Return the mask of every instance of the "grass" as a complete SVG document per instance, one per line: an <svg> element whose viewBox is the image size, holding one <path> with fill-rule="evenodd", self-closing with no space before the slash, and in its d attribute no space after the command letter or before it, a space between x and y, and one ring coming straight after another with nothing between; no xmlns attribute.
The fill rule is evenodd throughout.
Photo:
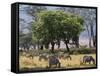
<svg viewBox="0 0 100 76"><path fill-rule="evenodd" d="M19 59L19 63L20 67L19 66L20 70L27 69L41 68L44 69L48 67L48 61L42 60L43 61L39 61L39 56L34 56L33 60L31 57L28 57L20 55ZM95 65L91 64L87 64L89 63L82 65L80 65L80 59L83 58L84 55L87 55L85 54L80 54L78 55L71 55L72 59L72 60L63 59L59 59L59 60L61 64L61 68L80 68L91 67L95 67ZM93 56L94 59L96 59L96 55L94 54L87 54L92 56Z"/></svg>

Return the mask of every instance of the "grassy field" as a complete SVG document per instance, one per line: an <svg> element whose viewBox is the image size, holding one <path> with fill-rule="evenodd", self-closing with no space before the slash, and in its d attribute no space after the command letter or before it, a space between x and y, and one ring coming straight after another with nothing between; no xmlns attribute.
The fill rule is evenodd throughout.
<svg viewBox="0 0 100 76"><path fill-rule="evenodd" d="M39 56L34 56L33 60L31 57L22 56L20 55L19 59L19 63L20 67L19 67L21 71L23 68L31 69L34 68L43 68L43 69L48 67L48 59L46 62L45 60L39 61ZM85 54L81 54L79 55L71 55L72 59L72 60L63 59L59 59L59 60L61 64L61 68L81 68L90 67L94 67L97 65L90 63L92 64L87 64L89 63L82 65L80 65L80 62L84 55L87 55ZM94 54L87 54L93 57L95 59L96 59L96 55Z"/></svg>

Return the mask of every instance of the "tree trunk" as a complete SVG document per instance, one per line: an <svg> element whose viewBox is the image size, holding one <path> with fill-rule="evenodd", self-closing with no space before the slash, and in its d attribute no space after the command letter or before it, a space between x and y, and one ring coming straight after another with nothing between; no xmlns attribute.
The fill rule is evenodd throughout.
<svg viewBox="0 0 100 76"><path fill-rule="evenodd" d="M36 45L35 44L33 45L34 49L36 49Z"/></svg>
<svg viewBox="0 0 100 76"><path fill-rule="evenodd" d="M91 44L91 36L89 39L89 47L91 48L92 47Z"/></svg>
<svg viewBox="0 0 100 76"><path fill-rule="evenodd" d="M79 49L79 36L75 36L73 39L74 43L77 49L78 47Z"/></svg>
<svg viewBox="0 0 100 76"><path fill-rule="evenodd" d="M95 39L94 37L93 40L93 46L96 47L95 44L96 44Z"/></svg>
<svg viewBox="0 0 100 76"><path fill-rule="evenodd" d="M70 52L69 48L67 43L65 43L66 45L67 51Z"/></svg>
<svg viewBox="0 0 100 76"><path fill-rule="evenodd" d="M94 36L94 42L93 43L95 48L96 46L96 36Z"/></svg>
<svg viewBox="0 0 100 76"><path fill-rule="evenodd" d="M43 50L43 45L41 45L40 49Z"/></svg>
<svg viewBox="0 0 100 76"><path fill-rule="evenodd" d="M70 50L68 46L68 41L66 40L64 41L65 43L68 54L70 51Z"/></svg>
<svg viewBox="0 0 100 76"><path fill-rule="evenodd" d="M37 45L39 51L39 40L37 44Z"/></svg>
<svg viewBox="0 0 100 76"><path fill-rule="evenodd" d="M48 49L49 47L49 43L45 43L45 48Z"/></svg>
<svg viewBox="0 0 100 76"><path fill-rule="evenodd" d="M87 24L86 27L88 34L89 40L89 44L88 44L91 49L91 39L90 35L89 26Z"/></svg>
<svg viewBox="0 0 100 76"><path fill-rule="evenodd" d="M53 42L51 42L52 47L51 48L51 52L54 53L54 47L55 43Z"/></svg>
<svg viewBox="0 0 100 76"><path fill-rule="evenodd" d="M79 48L79 36L76 36L74 41L75 41L76 48Z"/></svg>
<svg viewBox="0 0 100 76"><path fill-rule="evenodd" d="M95 44L94 37L93 27L92 23L90 27L91 27L91 36L93 47L95 46L94 42Z"/></svg>
<svg viewBox="0 0 100 76"><path fill-rule="evenodd" d="M29 50L29 46L30 48L29 44L26 44L26 48L28 52Z"/></svg>
<svg viewBox="0 0 100 76"><path fill-rule="evenodd" d="M60 47L60 41L58 40L57 44L58 42L58 50Z"/></svg>
<svg viewBox="0 0 100 76"><path fill-rule="evenodd" d="M58 50L60 48L60 44L58 44Z"/></svg>

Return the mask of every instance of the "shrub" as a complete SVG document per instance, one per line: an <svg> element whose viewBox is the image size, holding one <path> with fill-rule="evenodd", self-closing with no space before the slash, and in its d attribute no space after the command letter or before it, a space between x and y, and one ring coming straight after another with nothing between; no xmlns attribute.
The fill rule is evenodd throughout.
<svg viewBox="0 0 100 76"><path fill-rule="evenodd" d="M96 52L96 49L92 48L78 48L80 49L76 49L72 51L72 54L92 54Z"/></svg>

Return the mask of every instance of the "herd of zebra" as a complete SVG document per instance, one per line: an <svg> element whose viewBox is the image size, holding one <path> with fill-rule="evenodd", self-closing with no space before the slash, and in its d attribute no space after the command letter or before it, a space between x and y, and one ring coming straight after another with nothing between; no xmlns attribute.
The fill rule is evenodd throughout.
<svg viewBox="0 0 100 76"><path fill-rule="evenodd" d="M70 61L74 60L73 59L73 58L70 54L66 54L65 56L65 54L59 55L53 55L55 54L49 55L45 54L41 54L37 56L39 57L38 60L40 61L45 60L43 61L48 61L49 65L48 68L50 68L55 65L55 68L60 68L61 66L61 62L58 60L62 59L66 59ZM86 63L91 64L95 64L95 60L92 56L84 55L80 60L80 65L84 64L88 64ZM23 56L25 56L25 57L33 59L35 56L35 55L24 53L23 52Z"/></svg>

